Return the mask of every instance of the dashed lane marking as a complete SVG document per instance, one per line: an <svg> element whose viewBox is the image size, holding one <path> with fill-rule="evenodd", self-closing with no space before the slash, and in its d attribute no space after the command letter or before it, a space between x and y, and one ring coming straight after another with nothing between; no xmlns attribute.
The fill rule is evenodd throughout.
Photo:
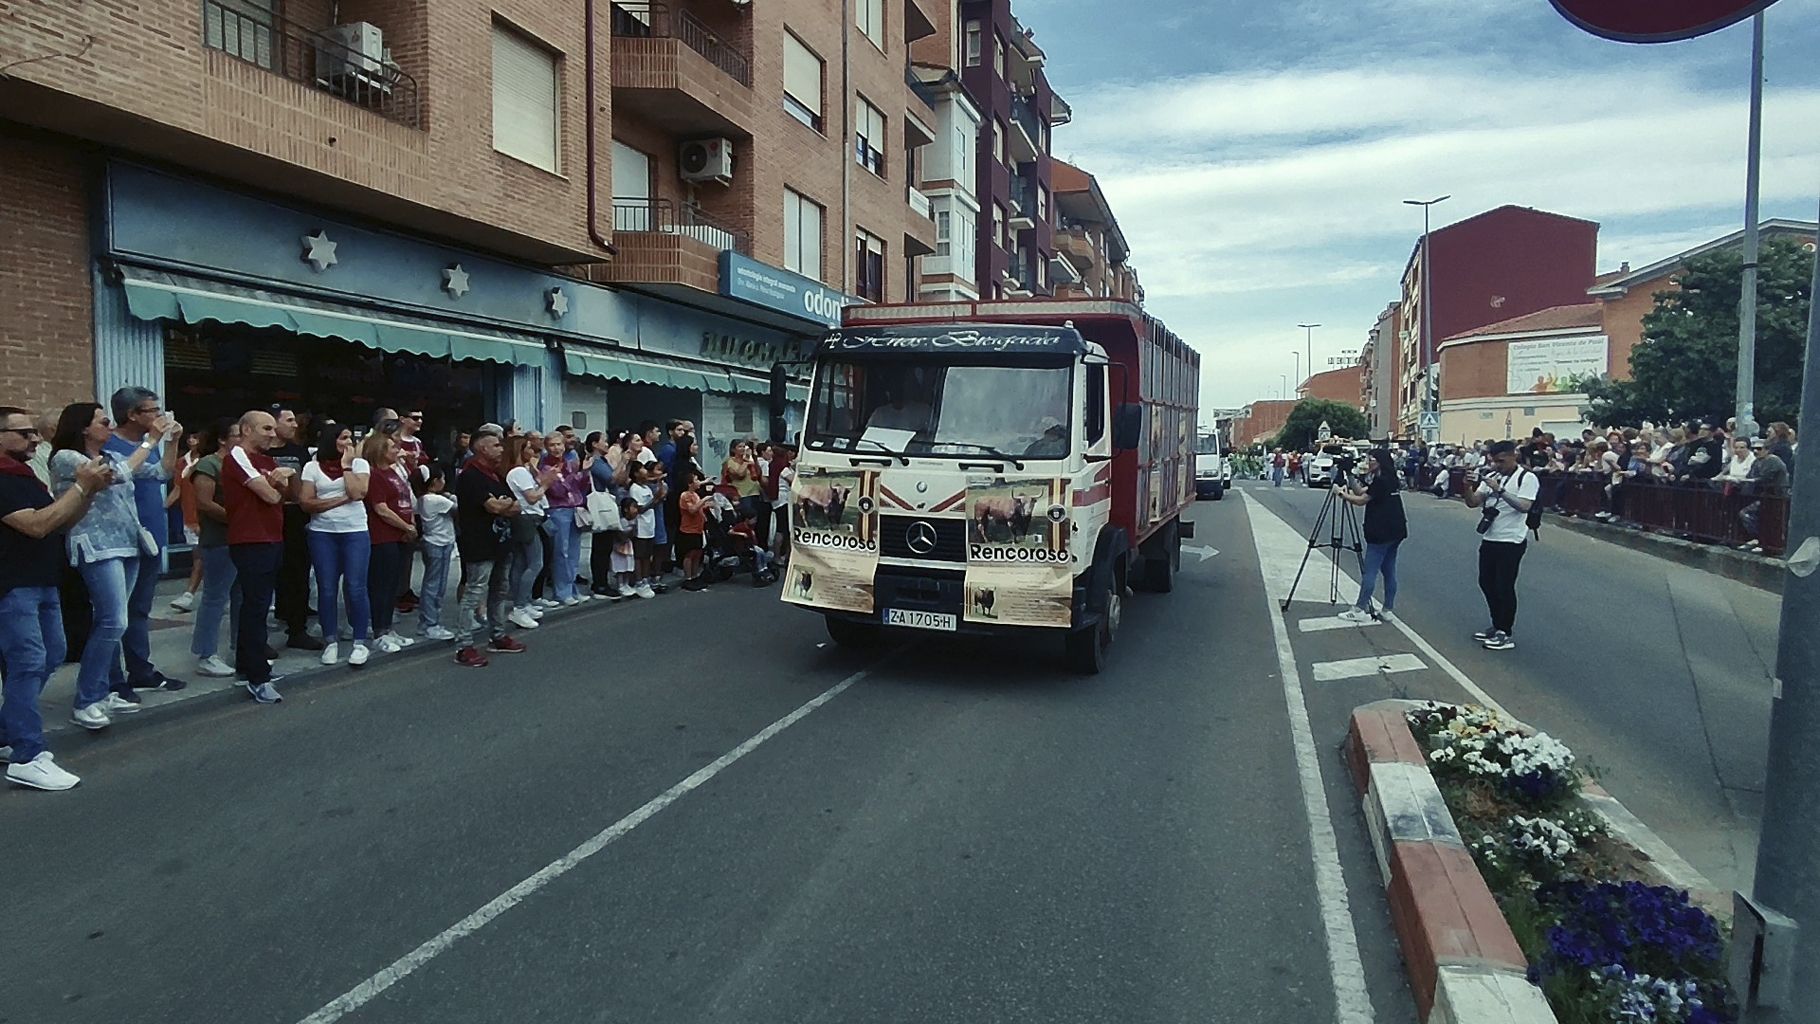
<svg viewBox="0 0 1820 1024"><path fill-rule="evenodd" d="M1421 670L1428 666L1421 658L1411 654L1393 654L1316 663L1311 666L1311 677L1318 682L1329 682L1361 677Z"/></svg>
<svg viewBox="0 0 1820 1024"><path fill-rule="evenodd" d="M1380 620L1375 619L1364 622L1355 622L1335 616L1303 618L1297 624L1300 631L1305 633L1352 628L1364 628L1381 624Z"/></svg>

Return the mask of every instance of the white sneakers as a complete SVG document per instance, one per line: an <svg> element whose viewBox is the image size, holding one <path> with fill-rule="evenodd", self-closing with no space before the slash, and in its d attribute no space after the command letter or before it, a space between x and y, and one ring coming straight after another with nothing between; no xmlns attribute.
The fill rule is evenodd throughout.
<svg viewBox="0 0 1820 1024"><path fill-rule="evenodd" d="M536 618L530 614L526 608L515 608L508 616L508 620L518 627L525 629L535 629L538 625Z"/></svg>
<svg viewBox="0 0 1820 1024"><path fill-rule="evenodd" d="M110 693L106 701L100 705L110 717L117 714L127 714L136 713L142 709L140 705L128 700L116 693Z"/></svg>
<svg viewBox="0 0 1820 1024"><path fill-rule="evenodd" d="M79 777L65 770L56 764L53 755L48 751L42 751L32 761L22 764L13 764L8 767L5 778L10 782L27 787L47 791L65 791L79 784Z"/></svg>
<svg viewBox="0 0 1820 1024"><path fill-rule="evenodd" d="M179 612L189 612L193 610L195 601L195 596L193 592L185 591L170 602L170 607Z"/></svg>
<svg viewBox="0 0 1820 1024"><path fill-rule="evenodd" d="M639 598L648 599L655 598L656 594L654 590L648 582L642 581L633 591Z"/></svg>
<svg viewBox="0 0 1820 1024"><path fill-rule="evenodd" d="M637 592L632 586L622 581L617 586L616 591L621 598L634 597Z"/></svg>
<svg viewBox="0 0 1820 1024"><path fill-rule="evenodd" d="M587 599L577 596L574 596L561 602L562 607L571 607L582 604Z"/></svg>
<svg viewBox="0 0 1820 1024"><path fill-rule="evenodd" d="M384 637L390 639L392 643L401 648L409 647L415 643L414 639L405 637L397 632L395 628L387 631Z"/></svg>
<svg viewBox="0 0 1820 1024"><path fill-rule="evenodd" d="M454 632L438 624L422 632L422 636L425 640L444 642L453 640L457 636Z"/></svg>
<svg viewBox="0 0 1820 1024"><path fill-rule="evenodd" d="M348 664L352 667L360 667L368 662L370 654L369 649L366 644L359 642L354 642L348 658Z"/></svg>
<svg viewBox="0 0 1820 1024"><path fill-rule="evenodd" d="M1354 606L1340 613L1337 618L1350 623L1363 624L1374 621L1371 614Z"/></svg>
<svg viewBox="0 0 1820 1024"><path fill-rule="evenodd" d="M531 603L545 610L548 610L563 606L562 603L549 598L539 598Z"/></svg>
<svg viewBox="0 0 1820 1024"><path fill-rule="evenodd" d="M232 677L235 673L235 669L221 660L218 656L212 655L197 661L197 672L204 676L222 678Z"/></svg>
<svg viewBox="0 0 1820 1024"><path fill-rule="evenodd" d="M392 654L398 653L402 649L398 644L394 642L389 634L383 634L377 638L374 644L381 653Z"/></svg>
<svg viewBox="0 0 1820 1024"><path fill-rule="evenodd" d="M339 659L338 645L337 641L330 641L325 646L320 655L320 664L327 666L332 666L338 663Z"/></svg>
<svg viewBox="0 0 1820 1024"><path fill-rule="evenodd" d="M74 723L88 730L95 731L106 728L111 725L111 720L105 709L107 702L103 701L73 710L71 718Z"/></svg>

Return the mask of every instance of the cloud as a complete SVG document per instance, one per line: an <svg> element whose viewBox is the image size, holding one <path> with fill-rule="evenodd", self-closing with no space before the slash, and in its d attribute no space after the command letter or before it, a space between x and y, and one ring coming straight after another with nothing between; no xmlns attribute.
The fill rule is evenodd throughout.
<svg viewBox="0 0 1820 1024"><path fill-rule="evenodd" d="M1440 225L1510 202L1606 223L1599 264L1648 263L1730 230L1741 218L1746 117L1744 90L1706 87L1692 61L1657 61L1648 66L1552 67L1451 55L1346 67L1239 71L1108 83L1069 92L1077 117L1057 141L1058 150L1099 177L1129 241L1155 312L1208 353L1206 404L1237 404L1259 397L1289 371L1297 319L1320 319L1317 353L1360 344L1384 303L1396 296L1402 267L1420 231L1420 214L1400 200L1453 193L1435 212ZM1772 83L1765 103L1763 215L1812 217L1820 158L1820 83Z"/></svg>

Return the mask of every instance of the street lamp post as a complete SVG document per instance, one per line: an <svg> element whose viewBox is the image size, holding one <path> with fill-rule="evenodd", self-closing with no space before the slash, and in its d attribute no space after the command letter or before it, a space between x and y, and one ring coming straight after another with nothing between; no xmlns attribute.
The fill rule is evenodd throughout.
<svg viewBox="0 0 1820 1024"><path fill-rule="evenodd" d="M1323 325L1318 323L1306 324L1297 324L1298 328L1306 330L1305 343L1307 347L1307 360L1308 374L1311 378L1314 373L1314 364L1312 358L1312 330Z"/></svg>
<svg viewBox="0 0 1820 1024"><path fill-rule="evenodd" d="M1423 369L1424 391L1421 406L1423 412L1437 414L1431 418L1437 425L1424 431L1424 440L1432 445L1438 439L1438 385L1435 376L1435 362L1432 341L1432 254L1430 246L1430 207L1451 198L1450 194L1428 200L1403 200L1406 205L1420 206L1423 211L1424 226L1421 247L1421 319L1419 345Z"/></svg>
<svg viewBox="0 0 1820 1024"><path fill-rule="evenodd" d="M1750 92L1744 227L1735 404L1735 437L1754 437L1758 429L1754 416L1754 385L1759 235L1758 223L1764 47L1764 15L1759 11L1752 19L1753 42Z"/></svg>
<svg viewBox="0 0 1820 1024"><path fill-rule="evenodd" d="M1298 350L1292 350L1292 354L1295 358L1297 367L1296 376L1298 383L1303 380L1301 369L1301 352ZM1310 368L1312 373L1312 362Z"/></svg>
<svg viewBox="0 0 1820 1024"><path fill-rule="evenodd" d="M1280 392L1282 396L1282 400L1288 400L1289 391L1287 387L1287 380L1286 375L1279 374L1281 385Z"/></svg>

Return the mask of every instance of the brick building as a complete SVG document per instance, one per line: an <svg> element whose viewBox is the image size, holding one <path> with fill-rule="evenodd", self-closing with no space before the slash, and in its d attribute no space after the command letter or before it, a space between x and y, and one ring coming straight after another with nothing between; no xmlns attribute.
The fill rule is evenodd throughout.
<svg viewBox="0 0 1820 1024"><path fill-rule="evenodd" d="M1334 401L1356 408L1361 408L1363 369L1361 365L1352 365L1321 372L1306 378L1299 386L1297 392L1298 399L1314 399Z"/></svg>
<svg viewBox="0 0 1820 1024"><path fill-rule="evenodd" d="M1404 270L1398 314L1400 363L1395 400L1398 432L1414 437L1426 382L1425 347L1438 347L1439 341L1497 322L1556 306L1582 302L1594 280L1598 227L1597 223L1508 204L1433 230L1426 241L1419 239ZM1423 340L1421 269L1431 247L1432 339Z"/></svg>
<svg viewBox="0 0 1820 1024"><path fill-rule="evenodd" d="M1397 393L1395 382L1401 378L1400 305L1394 302L1385 307L1368 333L1366 342L1361 351L1361 405L1371 429L1372 438L1390 437L1398 433L1398 414L1400 410L1394 400Z"/></svg>
<svg viewBox="0 0 1820 1024"><path fill-rule="evenodd" d="M1051 262L1056 269L1052 280L1056 297L1116 297L1142 305L1143 297L1135 270L1128 265L1130 250L1108 202L1094 176L1064 161L1051 159L1057 222L1055 236L1058 258Z"/></svg>
<svg viewBox="0 0 1820 1024"><path fill-rule="evenodd" d="M1232 421L1230 444L1236 450L1244 450L1255 444L1267 445L1281 429L1297 402L1290 400L1260 400L1245 406Z"/></svg>
<svg viewBox="0 0 1820 1024"><path fill-rule="evenodd" d="M982 115L977 164L977 188L980 212L976 235L976 277L981 297L997 299L1052 295L1056 253L1050 129L1071 120L1071 109L1050 87L1043 67L1047 59L1030 32L1012 15L1011 0L958 0L961 79Z"/></svg>
<svg viewBox="0 0 1820 1024"><path fill-rule="evenodd" d="M938 232L921 169L953 166L978 144L955 89L953 12L933 0L615 1L601 0L154 0L128 5L23 0L0 25L0 317L0 352L10 367L4 400L49 408L130 382L159 389L191 425L277 398L356 422L377 405L424 403L436 427L508 418L594 429L681 414L697 419L710 450L739 434L764 432L770 365L798 355L850 302L913 299Z"/></svg>

